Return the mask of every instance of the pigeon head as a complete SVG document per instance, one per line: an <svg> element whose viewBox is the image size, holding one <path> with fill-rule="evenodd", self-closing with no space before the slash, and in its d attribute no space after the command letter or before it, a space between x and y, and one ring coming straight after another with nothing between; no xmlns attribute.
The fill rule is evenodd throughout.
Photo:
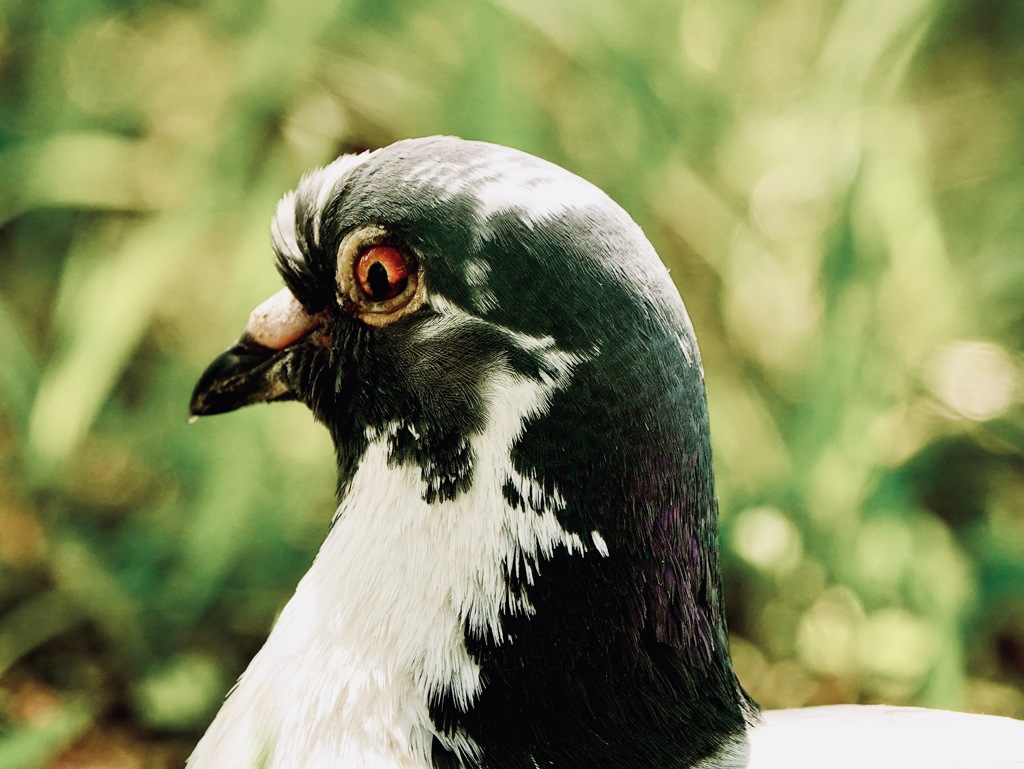
<svg viewBox="0 0 1024 769"><path fill-rule="evenodd" d="M378 766L557 767L687 766L742 751L743 729L754 708L735 680L729 659L718 572L715 499L702 368L693 331L677 290L640 228L600 190L557 166L508 148L450 138L406 140L374 152L344 157L306 176L280 203L272 224L273 246L285 288L254 311L239 341L206 369L193 394L190 413L198 417L265 401L298 399L330 430L337 454L339 503L325 544L275 628L193 756L190 766L218 765L228 751L261 757L272 767L304 766L311 752L325 760Z"/></svg>

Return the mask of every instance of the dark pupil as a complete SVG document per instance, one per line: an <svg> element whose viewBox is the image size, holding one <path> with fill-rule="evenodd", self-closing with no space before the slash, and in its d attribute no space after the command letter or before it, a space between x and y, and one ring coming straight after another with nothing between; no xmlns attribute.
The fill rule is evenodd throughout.
<svg viewBox="0 0 1024 769"><path fill-rule="evenodd" d="M369 292L372 298L377 300L389 298L401 292L404 288L405 279L402 279L397 286L392 286L387 268L380 262L378 261L371 264L367 272L367 283L369 288Z"/></svg>

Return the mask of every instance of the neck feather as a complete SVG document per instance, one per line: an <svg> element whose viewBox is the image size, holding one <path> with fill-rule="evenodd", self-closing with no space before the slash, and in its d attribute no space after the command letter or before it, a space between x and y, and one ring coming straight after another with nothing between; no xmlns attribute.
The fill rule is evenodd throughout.
<svg viewBox="0 0 1024 769"><path fill-rule="evenodd" d="M627 408L583 371L590 362L569 358L557 376L534 380L499 366L484 385L485 427L469 439L473 479L464 490L439 500L426 491L421 467L395 460L395 439L404 425L366 431L360 458L342 478L345 494L326 542L272 632L190 759L189 769L262 766L271 769L345 765L394 769L398 767L718 767L743 754L743 726L753 707L736 682L729 660L718 573L714 493L701 390L678 389L674 395L700 407L697 413L661 409L640 394ZM583 399L609 404L591 423L581 423L573 405ZM675 422L681 412L690 420L689 430Z"/></svg>

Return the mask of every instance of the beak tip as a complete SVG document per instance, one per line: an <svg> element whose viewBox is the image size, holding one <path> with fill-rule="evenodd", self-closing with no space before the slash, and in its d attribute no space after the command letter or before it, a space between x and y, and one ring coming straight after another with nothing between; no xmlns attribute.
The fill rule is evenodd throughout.
<svg viewBox="0 0 1024 769"><path fill-rule="evenodd" d="M210 413L209 400L209 396L218 383L215 377L210 376L209 371L206 371L200 379L195 388L190 399L188 409L188 420L189 424L194 424L200 416L205 416Z"/></svg>
<svg viewBox="0 0 1024 769"><path fill-rule="evenodd" d="M275 350L247 340L244 335L241 339L214 360L201 375L193 391L188 410L189 422L193 423L200 417L230 412L247 405L277 400L285 400L294 398L287 381L282 378L283 361L295 353L292 347Z"/></svg>

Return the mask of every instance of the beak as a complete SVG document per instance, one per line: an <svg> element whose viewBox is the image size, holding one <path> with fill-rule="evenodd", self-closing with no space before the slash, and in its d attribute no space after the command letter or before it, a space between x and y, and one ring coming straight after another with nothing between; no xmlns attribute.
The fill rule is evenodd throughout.
<svg viewBox="0 0 1024 769"><path fill-rule="evenodd" d="M292 360L296 351L296 343L325 326L325 316L309 314L288 289L283 289L253 310L243 333L233 346L213 360L198 380L189 405L190 422L199 417L232 411L247 405L271 401L292 400L297 397L291 382Z"/></svg>

